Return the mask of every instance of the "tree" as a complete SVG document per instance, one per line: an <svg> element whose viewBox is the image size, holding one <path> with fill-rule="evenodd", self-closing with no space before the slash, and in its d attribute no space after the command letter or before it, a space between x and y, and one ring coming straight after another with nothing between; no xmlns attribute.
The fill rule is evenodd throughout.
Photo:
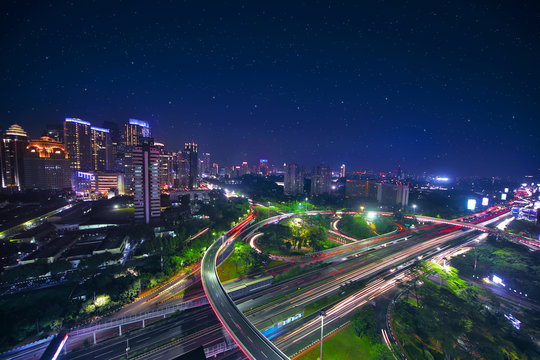
<svg viewBox="0 0 540 360"><path fill-rule="evenodd" d="M360 311L353 315L352 321L352 325L355 332L359 337L366 336L374 344L379 342L379 338L377 330L377 326L374 309L371 305L367 305L362 307Z"/></svg>

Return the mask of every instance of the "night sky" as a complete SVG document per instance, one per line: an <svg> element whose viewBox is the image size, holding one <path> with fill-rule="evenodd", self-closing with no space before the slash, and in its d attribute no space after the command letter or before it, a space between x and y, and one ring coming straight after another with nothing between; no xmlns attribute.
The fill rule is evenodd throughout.
<svg viewBox="0 0 540 360"><path fill-rule="evenodd" d="M82 118L98 126L108 119L123 124L130 117L149 121L157 141L164 142L169 150L181 149L185 141L194 140L221 165L267 158L271 163L296 162L308 167L323 162L336 168L343 162L351 169L394 170L399 162L404 170L451 175L522 175L540 168L540 13L537 1L486 2L393 1L308 2L228 2L224 5L208 1L179 2L85 1L69 3L38 1L1 3L0 116L3 130L16 121L34 137L40 136L46 123L60 123L65 116Z"/></svg>

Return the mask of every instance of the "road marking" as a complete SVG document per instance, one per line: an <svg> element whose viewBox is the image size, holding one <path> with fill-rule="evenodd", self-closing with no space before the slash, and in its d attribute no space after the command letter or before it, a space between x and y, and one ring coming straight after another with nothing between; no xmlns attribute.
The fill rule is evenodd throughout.
<svg viewBox="0 0 540 360"><path fill-rule="evenodd" d="M112 352L114 351L112 350L110 350L110 351L94 355L94 357L100 357Z"/></svg>

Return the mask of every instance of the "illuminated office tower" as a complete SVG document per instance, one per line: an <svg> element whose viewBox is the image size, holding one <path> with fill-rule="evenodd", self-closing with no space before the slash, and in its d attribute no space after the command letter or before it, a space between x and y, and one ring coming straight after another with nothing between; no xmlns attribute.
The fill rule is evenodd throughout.
<svg viewBox="0 0 540 360"><path fill-rule="evenodd" d="M340 170L340 175L342 178L346 177L346 165L344 164L342 164Z"/></svg>
<svg viewBox="0 0 540 360"><path fill-rule="evenodd" d="M198 167L198 148L196 143L193 142L189 143L185 143L184 154L188 162L189 169L188 184L188 188L191 189L197 187Z"/></svg>
<svg viewBox="0 0 540 360"><path fill-rule="evenodd" d="M93 167L91 168L96 171L103 171L112 169L112 165L111 150L112 150L110 134L108 129L91 126L91 131L92 160Z"/></svg>
<svg viewBox="0 0 540 360"><path fill-rule="evenodd" d="M125 126L124 139L124 144L128 146L135 146L140 144L142 138L147 138L151 136L150 128L148 123L144 121L133 119L129 119L128 124L127 122Z"/></svg>
<svg viewBox="0 0 540 360"><path fill-rule="evenodd" d="M91 125L90 123L77 118L66 118L64 122L64 141L65 149L67 152L71 171L73 172L82 170L85 171L93 169L92 156Z"/></svg>
<svg viewBox="0 0 540 360"><path fill-rule="evenodd" d="M154 142L154 146L158 149L159 153L159 178L160 188L170 188L173 186L174 182L173 159L173 155L165 150L165 147L163 143Z"/></svg>
<svg viewBox="0 0 540 360"><path fill-rule="evenodd" d="M267 176L269 173L269 167L268 160L266 159L260 159L259 162L258 170L258 174L260 174L264 176Z"/></svg>
<svg viewBox="0 0 540 360"><path fill-rule="evenodd" d="M136 222L143 222L147 224L160 216L159 160L160 156L159 150L154 145L152 138L141 138L140 144L134 147L133 152L134 184L134 218Z"/></svg>
<svg viewBox="0 0 540 360"><path fill-rule="evenodd" d="M1 157L0 165L2 180L2 187L11 189L22 190L24 183L24 155L28 141L28 137L25 131L18 125L14 124L7 130L2 138L0 158Z"/></svg>
<svg viewBox="0 0 540 360"><path fill-rule="evenodd" d="M202 178L203 174L204 176L208 176L211 174L211 170L210 153L201 153L200 166L200 170L199 174Z"/></svg>

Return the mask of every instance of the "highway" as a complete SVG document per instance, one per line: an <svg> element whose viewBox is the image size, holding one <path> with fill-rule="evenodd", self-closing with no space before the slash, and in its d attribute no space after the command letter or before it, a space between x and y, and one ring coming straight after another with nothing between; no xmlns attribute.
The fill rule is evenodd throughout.
<svg viewBox="0 0 540 360"><path fill-rule="evenodd" d="M230 251L235 238L240 234L248 238L257 232L260 227L284 217L283 215L263 221L252 226L247 226L255 216L251 212L247 219L224 236L220 238L207 250L202 263L202 277L204 290L219 320L248 358L285 359L286 355L260 333L251 322L257 325L272 316L280 312L280 307L270 301L275 297L290 293L300 286L304 287L317 282L303 293L281 299L281 308L299 305L303 306L336 292L342 284L352 280L371 277L391 267L398 262L404 262L457 237L464 236L464 232L451 233L433 238L441 227L430 227L429 234L402 233L390 236L382 236L328 250L306 258L305 262L316 262L321 261L332 263L324 269L329 280L320 284L322 272L313 272L286 282L275 285L257 294L255 302L251 296L241 301L249 302L249 306L238 305L245 311L253 305L265 305L248 314L249 322L226 293L217 276L215 267L220 251ZM299 344L310 340L314 336L307 327L306 332L301 331L290 337L284 338L285 334L273 340L289 354L296 352ZM156 293L165 301L174 299L174 294L184 287L185 278L171 282L150 295L143 297L144 307L149 306L146 300L154 301ZM187 337L170 348L153 354L153 358L165 353L179 355L186 351L190 341L197 342ZM354 301L359 303L363 295L365 299L380 295L382 290L389 290L395 287L395 283L378 283L379 292L372 288ZM110 349L97 350L100 344L95 347L100 359L111 358L113 353L107 353ZM160 337L144 338L146 342L144 347L152 347ZM167 337L173 333L162 329L161 334ZM291 324L291 331L303 322L295 322ZM192 275L190 285L198 281L198 277ZM206 330L200 327L191 329L197 333ZM145 328L143 334L152 330ZM124 338L120 337L116 341L122 342ZM223 332L218 336L223 341Z"/></svg>
<svg viewBox="0 0 540 360"><path fill-rule="evenodd" d="M233 242L230 237L225 236L218 239L206 252L203 258L201 268L201 277L204 289L212 308L227 331L235 341L247 357L251 359L288 359L288 357L284 354L252 325L235 305L222 286L216 271L216 264L220 251L224 246L231 246ZM254 218L251 214L248 221L244 221L236 231L242 230L245 225Z"/></svg>

